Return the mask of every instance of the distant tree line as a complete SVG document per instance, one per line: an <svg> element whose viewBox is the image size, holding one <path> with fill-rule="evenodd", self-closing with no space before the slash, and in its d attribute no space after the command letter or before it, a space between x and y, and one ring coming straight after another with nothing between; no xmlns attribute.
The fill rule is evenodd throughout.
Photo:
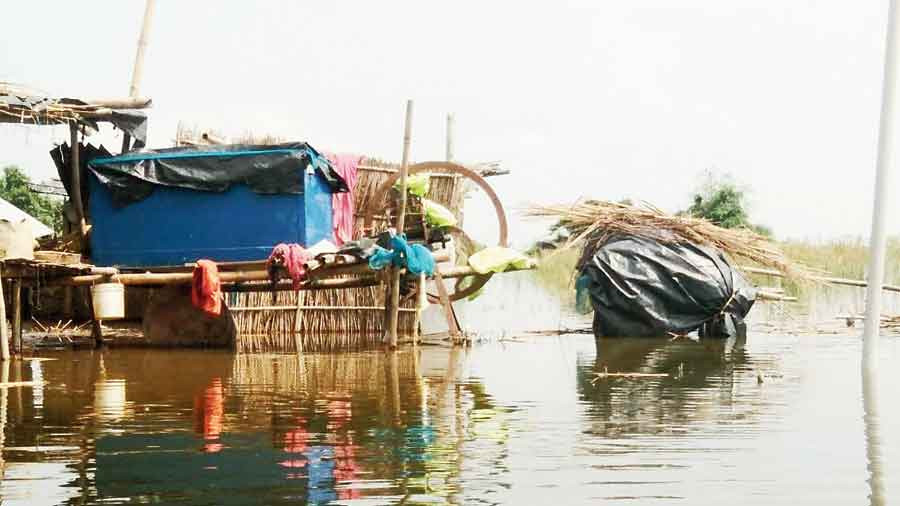
<svg viewBox="0 0 900 506"><path fill-rule="evenodd" d="M718 174L708 170L704 175L704 180L692 196L692 202L688 209L679 213L705 219L723 228L735 228L746 227L768 237L772 236L771 229L763 225L752 223L749 218L746 192L727 174Z"/></svg>
<svg viewBox="0 0 900 506"><path fill-rule="evenodd" d="M63 203L61 199L56 199L34 192L29 186L31 179L16 165L4 166L0 180L0 197L27 213L51 228L57 233L61 233L63 226L63 220L62 209Z"/></svg>

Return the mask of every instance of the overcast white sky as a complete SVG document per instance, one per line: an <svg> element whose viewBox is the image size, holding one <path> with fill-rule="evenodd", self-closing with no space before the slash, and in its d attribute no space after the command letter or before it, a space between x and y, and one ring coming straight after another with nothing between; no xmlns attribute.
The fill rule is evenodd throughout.
<svg viewBox="0 0 900 506"><path fill-rule="evenodd" d="M170 146L179 119L235 135L249 129L307 141L319 149L356 152L399 161L405 99L415 99L412 157L418 161L443 158L445 114L456 113L456 157L462 161L500 160L514 175L492 180L509 209L527 202L565 203L580 197L644 199L670 211L685 207L701 170L729 171L752 190L752 218L773 228L779 237L812 238L868 235L874 174L887 1L759 0L582 0L547 2L451 1L158 1L141 93L152 98L150 146ZM3 7L8 21L0 32L0 79L28 84L62 96L126 97L144 0L74 2L30 0ZM66 130L0 126L0 165L20 164L37 180L54 176L47 150L66 137ZM538 225L513 218L513 234L521 241L539 234ZM475 205L467 216L467 228L475 226L475 213L488 207ZM900 200L892 187L892 216L900 212Z"/></svg>

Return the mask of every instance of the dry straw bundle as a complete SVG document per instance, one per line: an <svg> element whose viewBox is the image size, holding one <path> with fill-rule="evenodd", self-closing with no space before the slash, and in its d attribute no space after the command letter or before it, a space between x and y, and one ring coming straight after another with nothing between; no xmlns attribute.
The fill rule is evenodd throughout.
<svg viewBox="0 0 900 506"><path fill-rule="evenodd" d="M680 215L670 215L649 204L635 206L604 201L591 200L578 202L573 205L532 206L526 210L526 216L557 219L559 224L566 227L573 235L562 248L568 248L576 244L584 244L584 253L578 267L593 253L595 247L617 234L626 234L670 243L682 242L712 246L733 257L742 259L757 265L783 272L791 277L803 279L810 277L807 269L792 262L767 238L747 228L729 229L720 227L704 219Z"/></svg>

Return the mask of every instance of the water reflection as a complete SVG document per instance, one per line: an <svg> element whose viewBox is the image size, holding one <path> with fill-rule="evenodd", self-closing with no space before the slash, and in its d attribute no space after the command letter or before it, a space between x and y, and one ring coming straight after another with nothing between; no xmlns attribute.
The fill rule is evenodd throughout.
<svg viewBox="0 0 900 506"><path fill-rule="evenodd" d="M746 378L752 371L747 370L748 358L743 339L696 341L684 339L673 341L669 339L598 339L597 352L590 365L585 364L578 369L579 392L584 400L589 402L588 410L592 421L591 433L609 436L618 436L630 433L654 433L670 431L677 427L687 427L691 422L720 417L726 412L725 408L743 411L754 409L754 402L737 402L738 390L747 385ZM605 371L614 372L668 374L662 378L615 379L595 379L595 374ZM748 413L731 412L725 416L743 416Z"/></svg>
<svg viewBox="0 0 900 506"><path fill-rule="evenodd" d="M878 395L878 365L876 359L873 363L864 363L862 370L862 385L863 407L866 447L867 468L869 475L868 480L870 491L869 498L871 506L880 506L885 504L883 452L881 434L881 420L878 406L879 402Z"/></svg>
<svg viewBox="0 0 900 506"><path fill-rule="evenodd" d="M45 503L324 504L593 504L600 501L666 504L680 497L688 504L718 504L729 497L757 498L768 503L786 503L799 496L853 503L865 497L865 455L858 409L858 385L835 373L859 356L840 339L731 341L603 340L570 336L517 343L494 343L467 349L425 348L396 352L305 355L242 355L205 351L118 350L70 353L41 366L46 385L40 403L28 389L1 397L6 430L0 436L8 473L0 488L4 505L42 496ZM596 372L603 371L668 373L666 378L592 381ZM30 367L14 365L9 375L29 380ZM42 480L52 470L57 480ZM891 448L883 439L877 448Z"/></svg>

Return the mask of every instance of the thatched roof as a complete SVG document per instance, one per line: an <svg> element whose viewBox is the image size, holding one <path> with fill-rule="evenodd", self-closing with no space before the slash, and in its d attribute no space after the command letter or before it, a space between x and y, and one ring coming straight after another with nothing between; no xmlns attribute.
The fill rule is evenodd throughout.
<svg viewBox="0 0 900 506"><path fill-rule="evenodd" d="M65 124L75 122L95 127L97 122L107 121L114 122L117 115L130 111L149 107L152 101L147 98L133 98L117 100L90 100L75 98L54 98L37 89L13 83L0 82L0 123L9 123L39 125Z"/></svg>

